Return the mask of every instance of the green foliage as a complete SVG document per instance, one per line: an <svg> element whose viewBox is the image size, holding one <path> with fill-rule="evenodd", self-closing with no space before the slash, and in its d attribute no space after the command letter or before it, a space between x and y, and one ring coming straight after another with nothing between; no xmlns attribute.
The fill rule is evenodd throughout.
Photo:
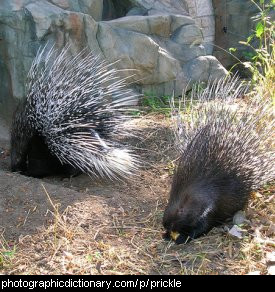
<svg viewBox="0 0 275 292"><path fill-rule="evenodd" d="M257 23L255 31L255 36L260 39L261 39L264 33L265 29L264 25L261 21Z"/></svg>
<svg viewBox="0 0 275 292"><path fill-rule="evenodd" d="M274 67L275 63L274 54L274 46L275 48L274 38L275 34L274 29L274 22L269 18L270 11L274 10L275 6L275 0L269 1L263 0L257 1L251 0L252 3L257 6L259 12L253 19L256 23L253 33L248 37L246 41L240 41L239 43L248 47L248 51L244 52L245 62L241 62L242 65L250 71L253 89L255 93L263 98L270 98L274 101L274 88L275 76ZM236 48L229 48L230 53L236 52Z"/></svg>
<svg viewBox="0 0 275 292"><path fill-rule="evenodd" d="M230 53L234 53L238 50L235 48L229 48L229 51Z"/></svg>
<svg viewBox="0 0 275 292"><path fill-rule="evenodd" d="M142 100L142 106L146 108L149 112L154 112L168 114L170 113L170 107L169 102L170 98L169 96L165 96L159 97L157 95L145 93L144 96L144 98Z"/></svg>
<svg viewBox="0 0 275 292"><path fill-rule="evenodd" d="M0 269L5 267L9 265L14 257L15 257L16 250L16 246L14 246L11 248L8 247L6 243L5 246L6 246L5 248L2 242L2 249L0 251Z"/></svg>
<svg viewBox="0 0 275 292"><path fill-rule="evenodd" d="M138 110L133 110L129 112L129 115L137 117L141 115L141 112Z"/></svg>

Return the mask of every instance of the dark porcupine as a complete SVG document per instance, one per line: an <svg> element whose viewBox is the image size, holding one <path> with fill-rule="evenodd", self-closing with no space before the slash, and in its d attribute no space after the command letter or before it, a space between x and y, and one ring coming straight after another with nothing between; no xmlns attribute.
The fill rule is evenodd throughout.
<svg viewBox="0 0 275 292"><path fill-rule="evenodd" d="M251 191L258 188L275 177L274 160L274 122L274 114L270 101L252 102L250 106L245 106L243 101L236 98L244 93L244 89L237 77L220 80L212 84L208 83L206 90L193 89L191 101L184 98L183 105L186 112L183 116L175 108L172 103L173 116L176 121L175 133L180 152L179 163L173 178L169 201L164 214L163 223L166 230L166 238L172 238L178 243L183 243L207 233L214 227L233 217L236 212L244 208L248 200Z"/></svg>
<svg viewBox="0 0 275 292"><path fill-rule="evenodd" d="M40 177L62 173L71 175L81 172L98 175L102 177L115 178L123 178L131 173L136 169L137 161L134 155L119 142L122 135L130 136L131 130L124 125L128 119L127 112L137 97L131 89L127 89L125 80L118 77L117 71L100 58L85 50L72 57L68 53L70 47L67 46L60 51L51 48L47 52L47 46L39 50L33 62L28 75L26 99L19 105L14 114L11 132L11 165L12 171L19 171L28 176Z"/></svg>

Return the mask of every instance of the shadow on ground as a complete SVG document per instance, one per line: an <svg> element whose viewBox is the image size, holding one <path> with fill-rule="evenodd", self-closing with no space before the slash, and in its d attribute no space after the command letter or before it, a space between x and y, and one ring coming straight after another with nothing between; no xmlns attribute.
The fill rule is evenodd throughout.
<svg viewBox="0 0 275 292"><path fill-rule="evenodd" d="M52 177L43 179L37 179L9 172L9 139L7 127L2 124L0 131L0 227L6 240L17 240L21 237L35 233L41 227L52 223L54 208L57 204L60 214L70 206L77 205L79 210L74 212L81 212L85 209L87 213L85 217L87 222L82 224L99 225L113 220L113 214L121 213L121 210L131 212L136 211L141 220L150 213L158 201L166 201L170 182L169 170L166 166L169 161L169 145L172 134L169 128L147 118L144 122L140 122L142 133L129 141L135 147L141 158L141 169L136 175L126 182L120 182L100 181L83 174L77 177L69 178Z"/></svg>

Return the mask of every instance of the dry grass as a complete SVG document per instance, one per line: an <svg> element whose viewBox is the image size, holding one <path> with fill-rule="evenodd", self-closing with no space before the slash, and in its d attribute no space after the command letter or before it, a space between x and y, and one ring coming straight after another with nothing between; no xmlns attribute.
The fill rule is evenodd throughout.
<svg viewBox="0 0 275 292"><path fill-rule="evenodd" d="M5 273L12 274L155 274L246 274L257 270L262 274L267 274L266 254L274 251L275 242L272 238L274 231L274 208L271 202L272 197L268 194L263 193L255 199L248 209L250 223L243 226L244 238L240 240L232 238L220 229L215 229L208 235L193 241L187 245L176 246L171 242L163 242L160 230L160 219L162 210L157 202L154 210L141 221L135 212L128 214L123 213L113 217L111 224L103 224L93 227L85 225L87 213L81 212L83 216L72 216L75 212L79 213L78 206L68 207L62 215L57 212L57 206L53 205L53 223L46 228L42 228L38 234L21 238L17 246L17 251L14 257L5 264Z"/></svg>
<svg viewBox="0 0 275 292"><path fill-rule="evenodd" d="M162 117L149 116L141 121L145 129L149 126L156 129L148 131L146 141L140 142L150 145L151 152L142 153L152 159L141 172L134 182L116 186L124 199L116 205L109 202L106 198L92 195L67 207L65 211L61 212L60 203L55 202L44 186L45 200L51 203L51 208L52 220L45 225L40 227L37 233L21 237L14 242L7 242L1 237L0 254L0 268L2 274L244 274L255 272L262 274L268 274L267 256L274 252L275 243L274 238L275 227L274 216L274 186L270 186L254 194L247 211L247 222L242 226L243 232L243 239L232 238L223 228L215 228L208 235L192 241L185 245L178 245L163 240L161 222L164 208L167 203L168 192L171 181L171 161L175 158L165 159L161 158L162 149L168 149L170 144L159 144L160 137L167 134L167 120ZM169 151L165 154L169 157Z"/></svg>

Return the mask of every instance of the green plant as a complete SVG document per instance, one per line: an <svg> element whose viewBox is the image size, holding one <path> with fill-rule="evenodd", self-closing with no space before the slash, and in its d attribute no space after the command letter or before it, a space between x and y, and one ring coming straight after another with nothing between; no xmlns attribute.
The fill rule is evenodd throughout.
<svg viewBox="0 0 275 292"><path fill-rule="evenodd" d="M10 246L3 237L1 234L0 245L0 269L10 265L12 262L12 261L15 256L16 250L16 245Z"/></svg>
<svg viewBox="0 0 275 292"><path fill-rule="evenodd" d="M270 18L270 13L275 7L275 0L268 1L264 0L255 1L251 0L258 8L259 12L253 19L256 22L254 32L248 37L246 41L240 41L239 43L248 47L249 51L245 52L246 61L240 63L250 71L253 90L255 94L264 98L271 98L274 104L275 100L274 91L275 72L274 65L275 65L274 50L275 45L274 38L275 34L274 29L274 22ZM237 49L231 48L229 53L235 52Z"/></svg>
<svg viewBox="0 0 275 292"><path fill-rule="evenodd" d="M170 98L169 96L165 96L159 97L157 95L148 93L145 93L141 103L143 107L147 108L150 112L156 112L160 113L169 114L170 112L170 107L169 102Z"/></svg>

